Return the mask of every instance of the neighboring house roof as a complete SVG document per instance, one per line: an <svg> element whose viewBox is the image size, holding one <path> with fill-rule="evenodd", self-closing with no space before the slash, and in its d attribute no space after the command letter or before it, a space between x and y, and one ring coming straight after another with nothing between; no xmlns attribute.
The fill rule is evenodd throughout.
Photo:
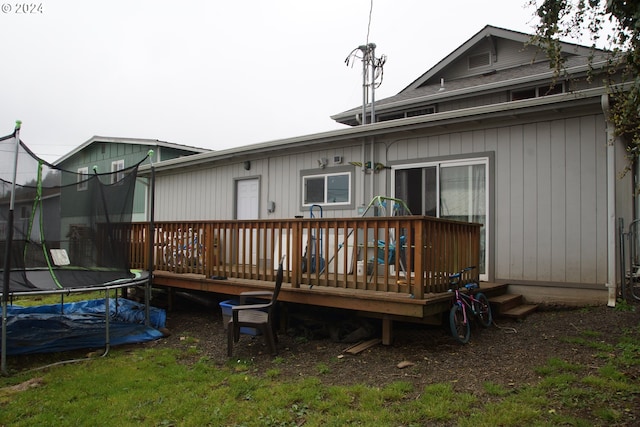
<svg viewBox="0 0 640 427"><path fill-rule="evenodd" d="M544 53L531 46L531 35L487 25L480 31L397 94L387 98L376 100L375 105L377 114L415 106L434 104L444 99L448 101L478 95L484 92L497 91L527 83L548 82L555 76ZM497 62L485 68L480 67L476 73L470 72L442 80L446 76L451 74L450 70L456 62L462 60L481 43L487 39L491 57L497 56L496 45L499 38L523 45L521 51L530 50L531 54L525 56L518 62ZM589 60L592 56L593 62L591 66L595 68L605 64L605 52L574 44L562 42L560 47L566 61L565 66L568 74L587 73L589 69ZM331 116L337 122L353 126L358 125L358 118L361 113L362 105Z"/></svg>
<svg viewBox="0 0 640 427"><path fill-rule="evenodd" d="M71 151L58 159L52 164L59 165L92 144L97 143L113 143L139 145L154 147L170 148L173 149L193 152L194 154L199 153L203 153L211 151L207 149L189 146L151 139L133 138L105 137L103 136L94 136Z"/></svg>

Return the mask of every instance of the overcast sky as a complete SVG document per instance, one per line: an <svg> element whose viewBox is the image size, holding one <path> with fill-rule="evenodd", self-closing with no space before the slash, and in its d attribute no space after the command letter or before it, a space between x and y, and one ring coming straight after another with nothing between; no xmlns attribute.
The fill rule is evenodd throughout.
<svg viewBox="0 0 640 427"><path fill-rule="evenodd" d="M368 41L377 44L376 56L387 55L382 85L376 90L376 100L394 95L487 25L531 33L533 9L526 7L527 0L463 0L438 2L430 0L374 0L369 24L371 0L191 0L185 1L143 0L42 0L33 14L17 10L14 2L0 0L0 136L12 133L16 119L22 120L21 138L35 153L52 162L95 135L154 139L211 149L222 149L343 128L328 116L362 105L361 62L348 67L344 61L352 50Z"/></svg>

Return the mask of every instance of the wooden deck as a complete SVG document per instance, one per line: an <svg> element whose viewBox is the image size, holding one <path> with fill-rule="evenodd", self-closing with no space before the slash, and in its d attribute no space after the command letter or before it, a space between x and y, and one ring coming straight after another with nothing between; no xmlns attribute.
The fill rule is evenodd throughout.
<svg viewBox="0 0 640 427"><path fill-rule="evenodd" d="M445 292L426 295L421 299L412 298L408 295L381 291L369 291L354 289L333 288L325 287L293 287L288 283L283 283L281 290L280 301L345 309L357 311L369 315L387 315L412 321L421 321L449 309L451 304L451 293ZM161 271L155 271L153 281L154 285L182 289L216 293L226 295L239 295L242 291L269 290L273 288L273 283L256 280L238 279L232 278L221 280L207 278L201 275L193 274L178 274ZM507 285L481 282L480 289L485 293L489 295L500 293L505 289Z"/></svg>
<svg viewBox="0 0 640 427"><path fill-rule="evenodd" d="M442 315L450 306L448 275L470 265L479 265L479 235L480 225L419 216L362 218L179 222L137 223L123 230L121 236L131 242L132 268L148 269L153 260L153 285L176 289L195 290L235 296L244 291L269 289L273 287L278 261L284 256L285 280L279 301L352 310L365 316L381 318L383 322L383 343L388 344L392 341L392 321L398 320L440 324ZM490 294L504 292L504 286L482 283L483 291ZM463 282L475 280L478 272L469 272L462 278Z"/></svg>
<svg viewBox="0 0 640 427"><path fill-rule="evenodd" d="M409 295L392 292L312 286L293 287L290 283L284 283L281 289L279 301L293 303L351 310L363 316L382 319L383 331L382 344L390 344L393 339L392 321L414 322L437 325L441 324L443 313L447 313L451 305L451 294L446 292L427 294L421 299L413 298ZM225 295L239 295L242 291L269 290L273 288L273 283L259 280L229 278L224 280L207 278L203 275L188 273L179 274L162 271L155 271L153 280L154 286L166 287L172 290L180 289L215 293ZM480 282L481 291L489 296L503 294L508 285Z"/></svg>

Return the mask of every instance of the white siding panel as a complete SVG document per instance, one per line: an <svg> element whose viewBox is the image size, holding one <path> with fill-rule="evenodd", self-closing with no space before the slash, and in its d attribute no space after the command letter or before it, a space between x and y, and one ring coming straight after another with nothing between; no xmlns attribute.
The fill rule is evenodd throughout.
<svg viewBox="0 0 640 427"><path fill-rule="evenodd" d="M444 134L439 136L438 143L438 155L441 156L445 156L450 154L451 152L451 135L447 134Z"/></svg>
<svg viewBox="0 0 640 427"><path fill-rule="evenodd" d="M581 188L581 158L580 135L580 119L568 119L566 122L566 177L566 226L565 230L566 240L566 244L565 253L566 257L565 268L566 280L579 282L581 274L581 237L580 233L582 228L581 197L582 193Z"/></svg>
<svg viewBox="0 0 640 427"><path fill-rule="evenodd" d="M473 151L473 136L474 136L473 132L463 132L460 136L460 152L463 153L472 153Z"/></svg>
<svg viewBox="0 0 640 427"><path fill-rule="evenodd" d="M604 122L598 115L512 127L507 131L499 128L496 133L495 196L495 275L497 279L551 282L602 283L606 280L606 150L604 142Z"/></svg>
<svg viewBox="0 0 640 427"><path fill-rule="evenodd" d="M495 139L495 131L492 129L484 131L473 131L472 136L471 145L466 152L482 152L486 151L486 138L493 136Z"/></svg>
<svg viewBox="0 0 640 427"><path fill-rule="evenodd" d="M495 193L495 236L496 248L495 265L496 277L510 277L510 269L511 261L509 257L511 250L511 242L510 238L511 222L510 208L511 202L511 141L509 128L500 128L497 132L496 150Z"/></svg>
<svg viewBox="0 0 640 427"><path fill-rule="evenodd" d="M428 152L427 150L428 157L435 157L439 156L439 137L435 136L430 136L428 139Z"/></svg>
<svg viewBox="0 0 640 427"><path fill-rule="evenodd" d="M524 166L523 161L523 133L522 126L515 126L511 128L510 153L510 203L509 207L510 217L510 223L509 236L511 249L508 255L510 260L509 273L509 277L520 281L523 277L523 268L524 256L523 252L524 238L524 181L523 170Z"/></svg>
<svg viewBox="0 0 640 427"><path fill-rule="evenodd" d="M551 187L550 191L551 199L551 235L552 239L551 252L551 281L558 282L564 282L566 278L565 263L566 265L566 222L567 224L566 203L567 199L566 192L566 133L564 121L555 121L550 124L551 152L550 165Z"/></svg>
<svg viewBox="0 0 640 427"><path fill-rule="evenodd" d="M539 194L537 165L538 161L536 124L532 124L523 126L523 165L522 174L524 178L522 183L523 187L522 199L523 203L523 238L522 242L523 246L522 251L523 254L522 279L529 280L535 279L537 274L538 234L540 226L538 216L538 198Z"/></svg>
<svg viewBox="0 0 640 427"><path fill-rule="evenodd" d="M598 136L604 133L604 124L595 117L583 117L580 121L581 130L582 150L581 157L582 161L581 178L582 186L581 193L581 210L584 218L581 224L582 239L581 260L581 281L587 283L606 283L606 217L606 147Z"/></svg>
<svg viewBox="0 0 640 427"><path fill-rule="evenodd" d="M581 235L583 236L581 250L581 270L580 281L590 282L595 281L597 268L596 258L597 232L597 195L595 190L597 185L596 157L595 134L595 123L592 117L580 118L581 140L581 212L583 219L581 222Z"/></svg>
<svg viewBox="0 0 640 427"><path fill-rule="evenodd" d="M421 143L419 142L424 141L424 137L423 139L413 139L415 140L417 145L417 149L416 158L422 158L429 157L430 153L429 143ZM429 141L429 139L426 140Z"/></svg>
<svg viewBox="0 0 640 427"><path fill-rule="evenodd" d="M419 157L420 149L421 144L419 144L419 140L416 138L412 138L408 140L406 144L402 144L406 147L404 151L408 157L399 157L402 158L415 158Z"/></svg>
<svg viewBox="0 0 640 427"><path fill-rule="evenodd" d="M537 182L537 202L536 207L537 223L536 280L551 281L551 262L552 246L551 217L552 206L551 201L553 189L551 183L551 146L550 125L548 122L538 123L536 131L537 139L537 162L536 166Z"/></svg>
<svg viewBox="0 0 640 427"><path fill-rule="evenodd" d="M461 154L462 150L461 149L461 134L459 133L454 133L450 135L449 144L449 153L447 154L456 155Z"/></svg>

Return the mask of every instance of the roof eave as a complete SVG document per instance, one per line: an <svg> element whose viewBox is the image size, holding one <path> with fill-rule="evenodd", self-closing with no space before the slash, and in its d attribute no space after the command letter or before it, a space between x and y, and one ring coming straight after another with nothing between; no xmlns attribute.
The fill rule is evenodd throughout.
<svg viewBox="0 0 640 427"><path fill-rule="evenodd" d="M587 103L591 104L600 102L600 96L606 92L606 88L599 87L581 91L487 105L395 120L364 125L338 130L273 141L220 151L192 155L188 157L172 159L155 164L155 170L159 172L182 168L187 165L194 166L235 159L239 160L248 156L280 151L286 151L290 149L329 143L347 139L360 138L441 125L471 121L491 116L519 114L526 111L538 109L559 108L561 104ZM145 165L140 168L141 175L149 171L150 166Z"/></svg>
<svg viewBox="0 0 640 427"><path fill-rule="evenodd" d="M134 138L108 137L95 135L68 153L56 160L53 165L59 165L83 150L87 147L96 142L144 145L156 147L162 147L171 148L188 151L193 151L199 153L209 152L210 150L202 148L194 147L152 139Z"/></svg>
<svg viewBox="0 0 640 427"><path fill-rule="evenodd" d="M453 90L448 90L418 97L381 104L376 104L376 112L379 113L404 107L408 107L418 104L422 105L435 103L444 99L449 100L466 97L470 95L477 95L484 92L495 91L499 89L507 89L525 83L534 83L556 77L554 71L525 76L512 79L495 82ZM572 67L566 70L567 74L574 76L587 72L591 69L596 69L603 68L608 62L602 61L595 64L589 65L588 64ZM357 111L355 108L332 116L330 118L340 123L344 120L350 120Z"/></svg>

